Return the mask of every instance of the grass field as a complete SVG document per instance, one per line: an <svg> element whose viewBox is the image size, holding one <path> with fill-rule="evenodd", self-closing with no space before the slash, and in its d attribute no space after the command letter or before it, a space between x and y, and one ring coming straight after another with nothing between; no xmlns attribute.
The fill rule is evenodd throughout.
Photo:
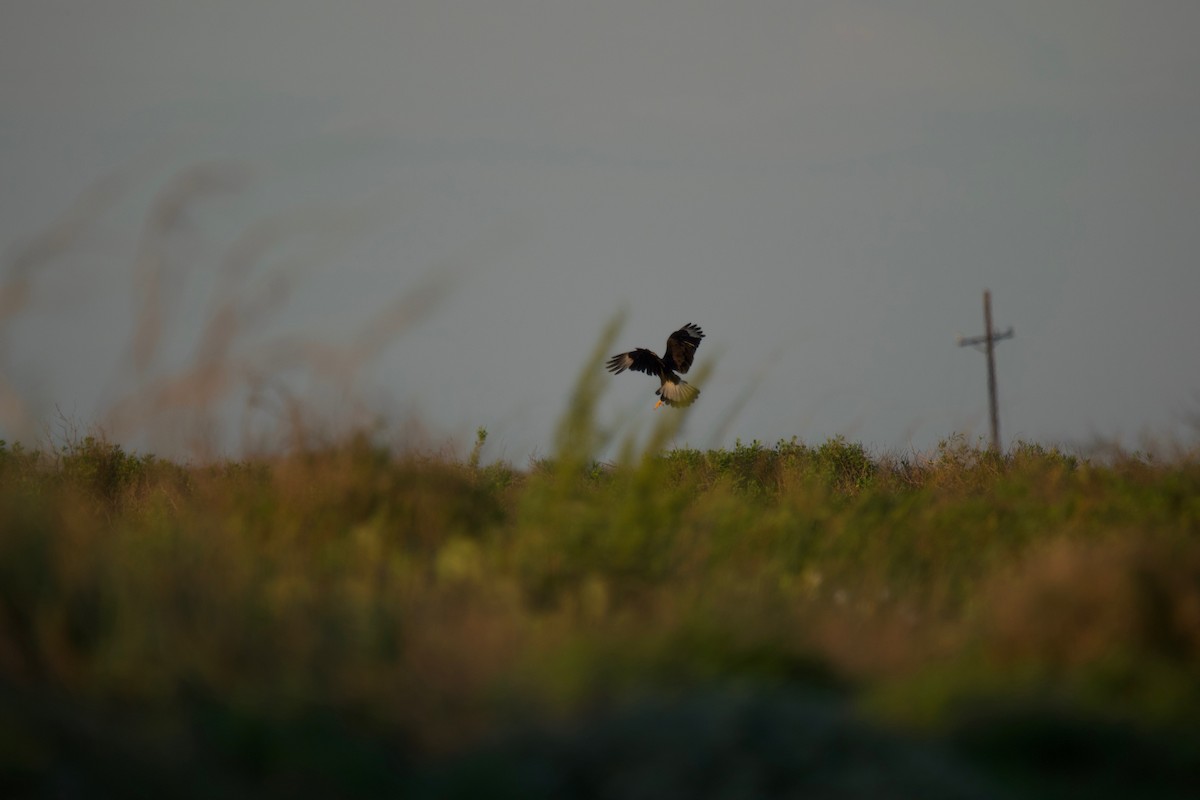
<svg viewBox="0 0 1200 800"><path fill-rule="evenodd" d="M0 442L0 797L834 798L1195 797L1200 786L1200 450L1183 446L1148 454L1109 449L1091 457L1027 442L998 455L954 434L930 453L874 454L853 441L746 443L708 452L674 447L683 414L661 411L648 438L623 441L595 422L619 317L601 339L561 419L552 457L518 467L484 460L486 430L465 459L388 444L420 438L368 425L346 410L324 439L304 420L303 394L284 394L285 428L261 456L181 462L128 451L99 435L66 434L37 443ZM154 198L138 248L126 396L99 423L118 434L201 442L248 383L298 371L338 396L389 341L430 310L447 287L437 281L398 297L339 346L284 333L240 356L233 344L287 298L289 271L265 256L305 219L251 226L226 249L206 324L181 338L196 343L192 363L150 369L165 347L161 325L180 288L169 253L181 213L231 176L203 165L179 173ZM99 216L113 187L100 186L5 266L0 293L0 328L29 307L30 288ZM29 421L21 393L0 375L0 424ZM688 380L704 386L705 363Z"/></svg>
<svg viewBox="0 0 1200 800"><path fill-rule="evenodd" d="M0 793L6 796L831 797L1056 797L1069 788L1096 797L1186 797L1200 787L1200 461L1184 450L1166 458L1120 452L1089 459L1027 443L997 455L954 436L929 454L875 455L849 440L739 444L728 450L663 449L673 417L643 450L629 445L614 465L591 460L599 441L585 376L551 458L519 468L480 459L486 431L468 458L394 452L366 434L268 457L190 465L130 453L100 438L83 437L56 447L0 446Z"/></svg>

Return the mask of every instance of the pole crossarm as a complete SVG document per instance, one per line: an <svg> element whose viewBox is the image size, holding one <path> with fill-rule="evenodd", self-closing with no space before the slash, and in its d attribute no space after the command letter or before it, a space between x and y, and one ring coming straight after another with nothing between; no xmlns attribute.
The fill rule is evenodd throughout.
<svg viewBox="0 0 1200 800"><path fill-rule="evenodd" d="M988 336L965 337L961 335L957 337L957 343L959 347L973 346L985 353ZM1004 331L995 333L991 337L993 341L998 341L1014 337L1014 329L1010 327Z"/></svg>

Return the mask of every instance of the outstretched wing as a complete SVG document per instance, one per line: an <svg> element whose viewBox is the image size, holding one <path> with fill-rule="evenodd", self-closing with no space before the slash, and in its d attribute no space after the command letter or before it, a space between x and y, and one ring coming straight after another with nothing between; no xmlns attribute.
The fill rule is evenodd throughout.
<svg viewBox="0 0 1200 800"><path fill-rule="evenodd" d="M682 373L687 373L693 362L695 351L704 335L699 326L689 323L670 335L667 342L665 355L663 361L668 369Z"/></svg>
<svg viewBox="0 0 1200 800"><path fill-rule="evenodd" d="M662 359L650 350L639 348L632 351L613 356L606 364L606 368L614 374L618 374L627 369L661 377L666 369Z"/></svg>

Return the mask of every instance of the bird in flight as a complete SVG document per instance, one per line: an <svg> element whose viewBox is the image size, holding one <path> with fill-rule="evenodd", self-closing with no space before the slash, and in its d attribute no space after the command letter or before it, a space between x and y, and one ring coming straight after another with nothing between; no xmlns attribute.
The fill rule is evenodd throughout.
<svg viewBox="0 0 1200 800"><path fill-rule="evenodd" d="M659 377L661 385L655 394L661 396L654 409L664 404L679 407L691 405L699 395L699 390L681 379L677 373L687 373L693 362L695 351L705 335L699 326L689 323L668 336L665 354L660 357L650 350L640 348L613 356L605 365L614 375L630 369Z"/></svg>

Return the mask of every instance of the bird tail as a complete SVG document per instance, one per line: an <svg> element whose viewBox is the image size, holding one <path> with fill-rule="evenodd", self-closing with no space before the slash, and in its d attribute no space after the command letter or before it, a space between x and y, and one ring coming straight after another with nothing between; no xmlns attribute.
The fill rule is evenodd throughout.
<svg viewBox="0 0 1200 800"><path fill-rule="evenodd" d="M661 398L661 402L667 405L675 407L683 407L690 406L700 394L700 390L683 380L666 380L656 392Z"/></svg>

